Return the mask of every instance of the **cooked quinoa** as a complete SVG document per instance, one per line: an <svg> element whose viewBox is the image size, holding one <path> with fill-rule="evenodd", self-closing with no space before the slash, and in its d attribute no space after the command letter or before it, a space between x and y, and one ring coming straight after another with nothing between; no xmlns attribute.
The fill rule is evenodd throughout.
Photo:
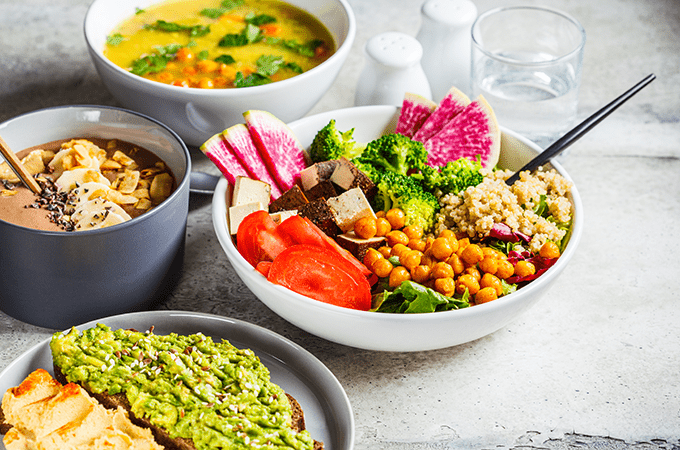
<svg viewBox="0 0 680 450"><path fill-rule="evenodd" d="M541 196L545 195L550 215L559 223L569 223L571 216L571 203L567 196L572 184L553 169L546 171L540 169L533 173L527 171L520 173L520 179L512 186L508 186L504 181L514 173L509 170L496 170L483 169L484 179L479 185L468 188L459 195L447 194L439 197L441 211L436 215L435 236L445 229L466 233L471 238L481 238L487 235L495 223L503 223L511 227L513 231L520 232L532 237L528 250L536 253L547 240L559 242L567 232L554 223L534 213L534 209L540 204Z"/></svg>

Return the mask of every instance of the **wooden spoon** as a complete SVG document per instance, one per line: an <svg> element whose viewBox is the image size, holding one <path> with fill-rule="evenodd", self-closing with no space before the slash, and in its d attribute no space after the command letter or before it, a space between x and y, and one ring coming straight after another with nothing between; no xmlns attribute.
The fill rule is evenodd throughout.
<svg viewBox="0 0 680 450"><path fill-rule="evenodd" d="M559 154L598 124L616 109L656 78L654 74L650 74L623 94L586 119L563 136L530 161L505 181L511 187L519 178L520 172L528 170L531 171L546 163Z"/></svg>
<svg viewBox="0 0 680 450"><path fill-rule="evenodd" d="M1 136L0 139L0 151L11 168L24 184L28 188L34 193L39 195L41 192L41 188L31 174L25 169L23 165Z"/></svg>

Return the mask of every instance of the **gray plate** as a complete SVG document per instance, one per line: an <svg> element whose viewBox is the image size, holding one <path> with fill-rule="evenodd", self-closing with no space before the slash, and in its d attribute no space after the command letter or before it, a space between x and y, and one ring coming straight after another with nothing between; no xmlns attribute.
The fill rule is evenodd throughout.
<svg viewBox="0 0 680 450"><path fill-rule="evenodd" d="M354 439L354 422L352 410L347 395L339 382L328 368L310 353L291 341L267 329L238 320L207 314L176 311L153 311L127 314L100 319L76 327L81 330L92 327L97 323L103 323L113 328L133 328L144 331L153 325L155 334L191 334L199 331L218 340L226 339L238 348L251 348L270 371L272 380L299 401L304 411L306 424L312 437L324 442L326 450L352 450ZM48 339L30 349L15 360L0 374L0 394L9 388L18 385L29 373L38 368L45 368L52 374L52 361ZM6 449L0 441L0 450Z"/></svg>

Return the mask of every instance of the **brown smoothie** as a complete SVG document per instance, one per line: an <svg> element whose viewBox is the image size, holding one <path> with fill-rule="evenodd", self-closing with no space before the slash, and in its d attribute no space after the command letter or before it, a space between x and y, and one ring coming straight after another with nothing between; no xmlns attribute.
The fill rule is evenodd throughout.
<svg viewBox="0 0 680 450"><path fill-rule="evenodd" d="M5 180L0 180L0 220L24 227L40 230L51 231L74 231L62 217L68 218L73 209L68 203L67 193L57 194L58 189L54 184L55 178L47 171L35 176L43 191L42 197L35 194L27 188L21 182L11 183ZM133 159L137 170L143 173L147 170L152 172L160 167L172 177L172 193L176 188L176 181L170 170L163 161L150 151L128 142L117 140L93 138L72 138L86 140L105 150L108 159L112 158L114 154L118 151ZM63 139L28 148L17 152L19 160L34 150L40 149L56 153L60 151L63 144L73 139ZM154 207L137 207L133 204L120 204L132 219ZM119 175L124 172L123 168L116 170L104 170L100 171L109 181L114 182Z"/></svg>

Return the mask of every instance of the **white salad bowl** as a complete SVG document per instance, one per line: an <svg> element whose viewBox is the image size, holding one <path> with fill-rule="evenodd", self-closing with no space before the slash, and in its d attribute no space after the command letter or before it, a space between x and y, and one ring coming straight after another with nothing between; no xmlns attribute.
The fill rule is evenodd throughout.
<svg viewBox="0 0 680 450"><path fill-rule="evenodd" d="M491 302L459 310L414 314L394 314L360 311L336 306L317 301L271 283L242 258L232 240L227 228L228 182L223 177L218 184L212 202L213 223L218 239L235 271L251 291L276 314L309 333L340 344L368 350L410 352L450 347L478 339L496 331L509 323L533 306L548 290L573 257L583 230L583 207L576 187L572 187L570 197L573 204L573 224L568 244L558 261L537 279L513 293ZM359 142L366 142L394 129L399 109L393 106L363 106L327 112L301 119L289 124L304 147L308 148L317 132L334 118L340 131L355 127L354 137ZM534 143L502 127L501 155L499 163L501 167L516 170L520 168L541 150ZM558 163L552 163L553 167L564 177L572 180Z"/></svg>
<svg viewBox="0 0 680 450"><path fill-rule="evenodd" d="M286 122L296 120L306 115L328 90L336 78L350 51L356 35L355 17L347 0L287 0L287 2L312 14L326 26L335 42L336 52L319 66L292 78L260 86L234 89L206 89L177 87L149 80L133 74L112 63L103 53L107 38L115 27L133 15L138 8L144 9L163 0L94 0L88 9L84 22L84 33L89 52L96 68L105 86L122 106L143 113L163 122L180 135L187 145L198 147L211 136L243 120L242 112L251 109L267 110Z"/></svg>

